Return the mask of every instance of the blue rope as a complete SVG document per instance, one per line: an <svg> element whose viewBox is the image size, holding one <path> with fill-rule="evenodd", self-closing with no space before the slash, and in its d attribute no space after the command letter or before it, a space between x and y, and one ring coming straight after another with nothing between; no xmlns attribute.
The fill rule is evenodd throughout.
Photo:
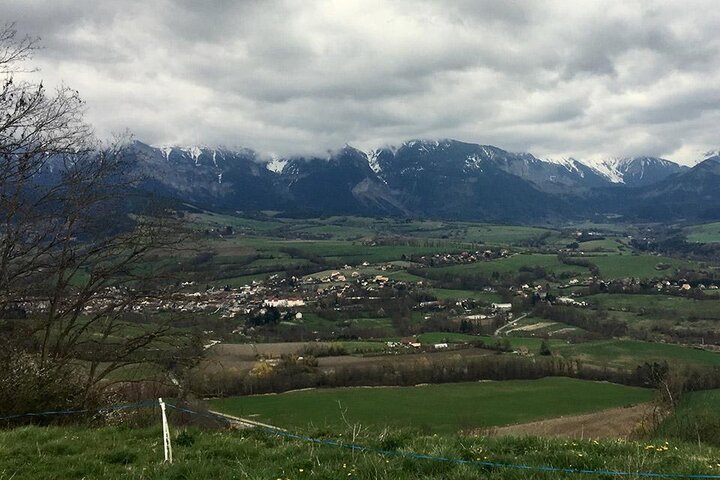
<svg viewBox="0 0 720 480"><path fill-rule="evenodd" d="M526 465L474 460L468 460L392 450L386 450L349 443L345 443L335 440L314 438L268 427L258 427L263 430L274 435L321 445L343 448L361 452L406 458L444 462L462 465L471 465L501 469L529 470L533 471L574 474L588 474L614 476L628 476L660 478L716 479L720 479L720 475L706 474L659 473L651 472L632 472L609 470L600 470L560 467ZM227 420L220 415L212 414L206 414L185 408L177 407L171 404L166 404L170 407L187 413L223 419Z"/></svg>
<svg viewBox="0 0 720 480"><path fill-rule="evenodd" d="M168 403L166 403L166 406L180 412L191 414L208 418L225 423L229 422L227 418L220 415L215 414L211 412L199 412L189 409L181 407Z"/></svg>
<svg viewBox="0 0 720 480"><path fill-rule="evenodd" d="M4 421L9 420L27 417L38 417L51 416L68 415L88 413L96 413L123 410L145 408L155 405L158 401L152 400L133 403L122 404L107 406L94 409L70 410L38 412L17 414L0 417L0 421Z"/></svg>
<svg viewBox="0 0 720 480"><path fill-rule="evenodd" d="M324 440L286 432L270 428L262 427L266 431L275 435L322 445L331 446L369 453L374 453L389 456L445 462L463 465L472 465L502 469L531 470L545 472L576 474L589 474L615 476L630 476L664 478L718 479L720 479L720 475L708 474L657 473L651 472L631 472L608 470L600 470L544 466L536 466L521 464L514 464L473 460L467 460L406 452L385 450L354 444L344 443L334 440Z"/></svg>

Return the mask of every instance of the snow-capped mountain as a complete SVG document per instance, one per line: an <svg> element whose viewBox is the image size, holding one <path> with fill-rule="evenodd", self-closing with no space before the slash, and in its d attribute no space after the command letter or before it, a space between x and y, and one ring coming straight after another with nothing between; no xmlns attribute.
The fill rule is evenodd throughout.
<svg viewBox="0 0 720 480"><path fill-rule="evenodd" d="M690 167L683 166L671 161L659 158L642 156L642 157L609 158L598 161L585 161L584 163L612 183L623 184L630 186L642 186L651 184L659 181L673 174L688 170Z"/></svg>
<svg viewBox="0 0 720 480"><path fill-rule="evenodd" d="M207 208L238 210L273 209L311 214L331 214L340 213L421 216L474 219L509 222L532 222L589 216L599 212L632 216L638 213L637 205L645 205L645 217L693 215L689 207L680 212L662 206L668 203L663 195L692 206L720 201L720 195L713 186L716 168L720 168L720 155L713 156L692 169L659 158L645 157L621 158L595 162L572 159L541 159L529 153L514 153L489 145L480 145L445 139L441 140L414 140L365 152L346 146L323 157L262 157L252 150L199 147L150 146L137 141L128 148L127 155L137 173L144 179L142 187L164 196Z"/></svg>
<svg viewBox="0 0 720 480"><path fill-rule="evenodd" d="M185 147L159 146L155 147L135 141L126 150L126 155L138 174L143 180L143 187L161 195L180 198L187 202L200 204L209 207L227 207L231 205L243 206L245 208L260 208L279 207L283 205L286 199L275 193L275 174L269 171L254 151L247 149L234 150L194 146Z"/></svg>

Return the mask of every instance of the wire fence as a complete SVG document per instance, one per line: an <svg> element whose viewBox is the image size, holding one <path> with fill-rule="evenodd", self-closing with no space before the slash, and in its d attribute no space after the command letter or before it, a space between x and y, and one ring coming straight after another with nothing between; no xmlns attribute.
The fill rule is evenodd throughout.
<svg viewBox="0 0 720 480"><path fill-rule="evenodd" d="M145 401L132 403L119 404L90 409L53 411L26 413L0 416L0 421L6 421L24 418L39 417L65 416L95 413L105 413L114 411L129 410L134 410L153 407L158 404L157 400L149 400Z"/></svg>
<svg viewBox="0 0 720 480"><path fill-rule="evenodd" d="M410 451L394 450L388 450L330 439L317 438L266 426L256 426L255 428L275 436L308 443L351 450L356 452L376 454L388 457L397 457L416 460L441 462L462 465L468 465L501 470L521 470L533 472L596 475L616 477L710 479L720 479L720 474L693 474L654 472L588 469L507 463L475 460L422 454ZM63 416L77 414L102 413L125 410L137 410L156 407L160 404L157 399L139 402L120 404L91 409L37 412L0 416L0 421L13 420L23 418ZM227 423L231 418L211 412L202 412L178 405L165 402L166 406L178 412L211 419Z"/></svg>

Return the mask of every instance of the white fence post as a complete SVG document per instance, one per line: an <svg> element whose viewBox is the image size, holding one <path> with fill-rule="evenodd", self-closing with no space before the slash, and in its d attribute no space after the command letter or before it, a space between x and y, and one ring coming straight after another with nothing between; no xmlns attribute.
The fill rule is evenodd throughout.
<svg viewBox="0 0 720 480"><path fill-rule="evenodd" d="M172 453L171 441L170 436L169 427L166 414L166 406L162 399L163 398L158 398L159 403L161 411L162 419L163 437L164 459L165 462L172 464L173 460Z"/></svg>

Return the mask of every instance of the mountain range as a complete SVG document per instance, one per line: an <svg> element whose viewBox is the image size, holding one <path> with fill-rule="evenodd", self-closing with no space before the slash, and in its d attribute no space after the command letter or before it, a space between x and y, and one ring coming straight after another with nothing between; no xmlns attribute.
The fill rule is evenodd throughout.
<svg viewBox="0 0 720 480"><path fill-rule="evenodd" d="M540 159L528 153L514 153L493 146L472 144L453 140L411 140L399 146L380 148L365 152L347 145L326 155L265 159L251 149L151 146L137 141L128 146L125 155L136 174L143 178L141 188L195 207L218 210L247 211L268 209L307 215L340 214L388 215L528 223L611 216L635 221L704 220L720 218L720 153L713 153L692 168L656 157L615 158L594 162L573 159L551 160Z"/></svg>

